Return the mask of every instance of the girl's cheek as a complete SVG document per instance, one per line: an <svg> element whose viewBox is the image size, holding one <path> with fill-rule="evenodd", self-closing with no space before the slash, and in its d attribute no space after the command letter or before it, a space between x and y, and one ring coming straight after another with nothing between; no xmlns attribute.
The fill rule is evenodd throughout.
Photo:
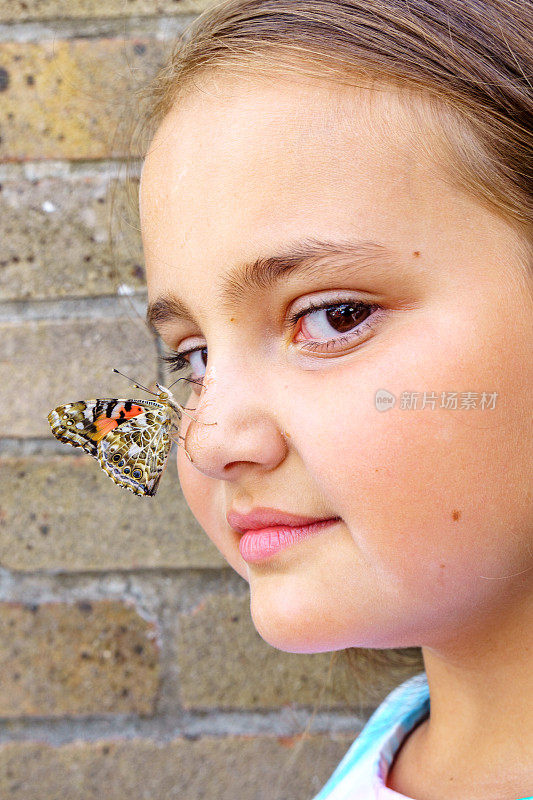
<svg viewBox="0 0 533 800"><path fill-rule="evenodd" d="M209 531L208 522L212 501L209 484L213 482L199 471L189 460L184 448L184 441L190 421L184 416L180 426L180 443L177 454L177 466L180 485L187 503L195 517L207 533ZM187 407L191 407L190 402Z"/></svg>
<svg viewBox="0 0 533 800"><path fill-rule="evenodd" d="M523 567L521 550L510 532L515 524L526 547L528 452L516 448L516 437L524 444L523 404L530 381L512 355L515 337L507 359L503 359L495 343L506 339L493 334L493 314L476 310L474 302L467 314L436 308L405 317L392 338L387 337L382 353L377 343L357 365L357 371L332 372L321 382L320 393L310 385L302 394L313 401L298 408L290 430L306 430L309 434L299 437L301 458L332 507L346 522L363 559L377 570L383 580L402 580L415 590L422 572L429 586L437 587L445 580L460 587L473 578L481 595L490 582L476 577L509 574ZM381 413L375 406L375 391L378 387L390 391L396 398L395 406ZM496 408L481 409L479 405L481 390L498 392ZM457 391L458 408L440 408L441 392ZM461 408L461 392L476 392L476 409ZM400 403L403 391L419 394L414 407ZM423 392L435 393L435 404L422 408Z"/></svg>
<svg viewBox="0 0 533 800"><path fill-rule="evenodd" d="M240 554L238 548L239 535L225 526L224 522L226 509L224 505L224 498L220 491L220 482L206 476L197 469L189 460L181 444L177 454L177 465L180 484L187 504L197 521L231 567L246 580L248 580L247 566ZM180 434L185 437L187 429L188 422L183 421L180 427Z"/></svg>

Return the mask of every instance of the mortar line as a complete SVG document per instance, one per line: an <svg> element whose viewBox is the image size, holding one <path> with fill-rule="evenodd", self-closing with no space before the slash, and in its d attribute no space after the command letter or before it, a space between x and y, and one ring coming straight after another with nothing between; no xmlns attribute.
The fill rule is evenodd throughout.
<svg viewBox="0 0 533 800"><path fill-rule="evenodd" d="M150 738L166 744L176 738L194 739L204 737L224 738L246 736L287 737L302 734L311 720L313 710L310 703L309 707L272 709L266 710L228 710L214 709L207 712L184 712L180 714L162 714L149 719L141 718L136 715L115 714L110 718L103 715L96 717L82 717L0 718L0 743L44 740L49 744L57 746L70 744L81 739L84 743L92 743L104 739L117 737L123 739ZM373 708L362 708L360 712L338 710L328 711L317 711L309 731L310 735L323 735L348 733L358 735Z"/></svg>
<svg viewBox="0 0 533 800"><path fill-rule="evenodd" d="M64 584L60 583L53 587L45 585L56 579L62 579L68 583L75 580L80 584L87 580L99 579L101 583L98 590L105 592L94 599L117 599L117 595L113 592L105 594L106 587L105 582L119 579L152 578L177 578L181 576L201 572L202 576L219 575L223 577L225 573L231 576L235 573L232 568L222 564L218 566L209 565L155 566L124 568L112 566L90 569L85 568L71 569L52 568L19 570L0 567L0 603L8 599L7 594L2 592L2 583L6 577L11 581L16 581L22 589L25 578L29 580L34 588L39 580L44 584L38 588L46 595L40 598L35 594L27 597L29 603L38 604L60 600L70 602L80 599L77 593L78 587L69 587L66 591ZM63 592L60 598L52 594L59 589ZM13 583L8 587L12 591Z"/></svg>
<svg viewBox="0 0 533 800"><path fill-rule="evenodd" d="M0 182L36 181L48 178L74 179L87 177L117 179L124 177L139 178L142 166L142 157L132 157L128 158L122 157L95 160L83 159L74 161L67 159L56 159L30 160L22 162L5 162L0 164ZM121 174L122 169L128 169L128 173Z"/></svg>
<svg viewBox="0 0 533 800"><path fill-rule="evenodd" d="M124 283L117 294L85 297L68 297L60 299L10 300L0 301L0 323L14 324L21 324L32 321L51 321L88 319L93 320L126 318L131 317L132 309L144 319L146 307L147 295L145 290L136 291Z"/></svg>

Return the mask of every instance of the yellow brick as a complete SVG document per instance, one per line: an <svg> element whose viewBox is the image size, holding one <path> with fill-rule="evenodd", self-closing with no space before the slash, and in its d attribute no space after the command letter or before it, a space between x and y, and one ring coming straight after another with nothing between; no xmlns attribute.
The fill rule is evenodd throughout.
<svg viewBox="0 0 533 800"><path fill-rule="evenodd" d="M129 38L117 37L106 39L47 40L37 43L7 42L0 44L0 161L20 161L31 159L95 159L126 156L130 151L131 135L143 112L134 92L154 74L171 47L171 43L147 37Z"/></svg>
<svg viewBox="0 0 533 800"><path fill-rule="evenodd" d="M126 17L140 15L174 15L198 13L220 0L0 0L0 22L16 21L79 18L99 18Z"/></svg>
<svg viewBox="0 0 533 800"><path fill-rule="evenodd" d="M0 715L5 717L121 713L151 714L154 710L159 676L158 650L155 627L140 617L134 609L113 601L86 601L73 604L61 603L47 603L32 606L15 603L0 603L0 636L3 643L0 659Z"/></svg>

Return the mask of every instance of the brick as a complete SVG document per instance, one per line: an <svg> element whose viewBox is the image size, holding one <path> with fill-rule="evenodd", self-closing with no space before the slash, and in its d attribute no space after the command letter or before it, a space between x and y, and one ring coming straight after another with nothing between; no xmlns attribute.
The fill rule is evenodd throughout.
<svg viewBox="0 0 533 800"><path fill-rule="evenodd" d="M106 740L90 743L78 742L58 747L28 742L9 743L0 747L0 795L11 800L53 800L75 796L77 800L125 800L130 797L136 800L260 800L309 800L327 780L355 738L355 734L311 735L296 745L294 739L261 736L216 738L203 736L195 741L176 739L166 743L137 739L126 741Z"/></svg>
<svg viewBox="0 0 533 800"><path fill-rule="evenodd" d="M0 566L10 570L60 570L66 572L97 570L150 568L220 568L228 565L196 521L186 504L179 485L174 453L171 457L155 497L139 497L116 486L89 455L82 456L9 458L0 459L0 471L3 485L9 487L0 500Z"/></svg>
<svg viewBox="0 0 533 800"><path fill-rule="evenodd" d="M122 283L136 290L144 289L144 264L138 217L138 177L113 175L74 176L56 177L2 182L0 193L0 218L2 222L2 249L0 255L0 300L40 299L70 296L75 297L114 294Z"/></svg>
<svg viewBox="0 0 533 800"><path fill-rule="evenodd" d="M3 71L0 111L0 161L23 161L29 159L96 159L134 155L139 142L133 134L143 116L144 103L134 94L157 70L169 52L171 45L169 41L144 36L129 38L118 36L114 38L95 38L63 40L56 38L39 42L5 42L0 45L0 67Z"/></svg>
<svg viewBox="0 0 533 800"><path fill-rule="evenodd" d="M132 316L115 319L59 320L28 321L22 324L9 323L0 326L0 383L3 401L0 405L0 437L53 437L46 417L50 410L60 404L98 397L122 397L139 396L139 390L134 390L126 379L112 373L112 366L141 382L154 380L156 373L156 352L154 340L140 319L136 317Z"/></svg>
<svg viewBox="0 0 533 800"><path fill-rule="evenodd" d="M155 638L157 632L154 624L142 619L134 608L114 601L98 601L86 600L74 604L60 603L45 603L38 605L0 603L0 634L3 645L0 658L2 680L0 684L0 717L85 715L90 714L131 713L150 715L154 711L159 675L158 649Z"/></svg>
<svg viewBox="0 0 533 800"><path fill-rule="evenodd" d="M0 0L0 22L11 22L31 20L37 20L79 18L98 18L127 17L141 15L175 15L193 13L198 13L219 0L130 0L126 3L122 0Z"/></svg>
<svg viewBox="0 0 533 800"><path fill-rule="evenodd" d="M359 663L351 667L346 660L335 653L330 676L331 653L297 654L279 651L264 642L253 627L247 598L228 596L207 596L188 614L181 614L177 646L180 675L180 699L186 709L226 708L243 709L272 708L287 704L293 704L323 708L363 708L376 705L399 683L423 669L418 651L414 651L412 662L402 671L393 673L384 658L381 673L375 671L377 659L367 657L369 651L361 649Z"/></svg>

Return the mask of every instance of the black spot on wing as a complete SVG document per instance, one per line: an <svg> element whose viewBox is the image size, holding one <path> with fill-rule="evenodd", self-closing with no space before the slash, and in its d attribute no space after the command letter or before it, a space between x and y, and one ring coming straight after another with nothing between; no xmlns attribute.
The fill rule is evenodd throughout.
<svg viewBox="0 0 533 800"><path fill-rule="evenodd" d="M97 400L97 401L93 409L93 422L95 422L97 418L101 415L104 409L104 404L100 401L102 400Z"/></svg>

